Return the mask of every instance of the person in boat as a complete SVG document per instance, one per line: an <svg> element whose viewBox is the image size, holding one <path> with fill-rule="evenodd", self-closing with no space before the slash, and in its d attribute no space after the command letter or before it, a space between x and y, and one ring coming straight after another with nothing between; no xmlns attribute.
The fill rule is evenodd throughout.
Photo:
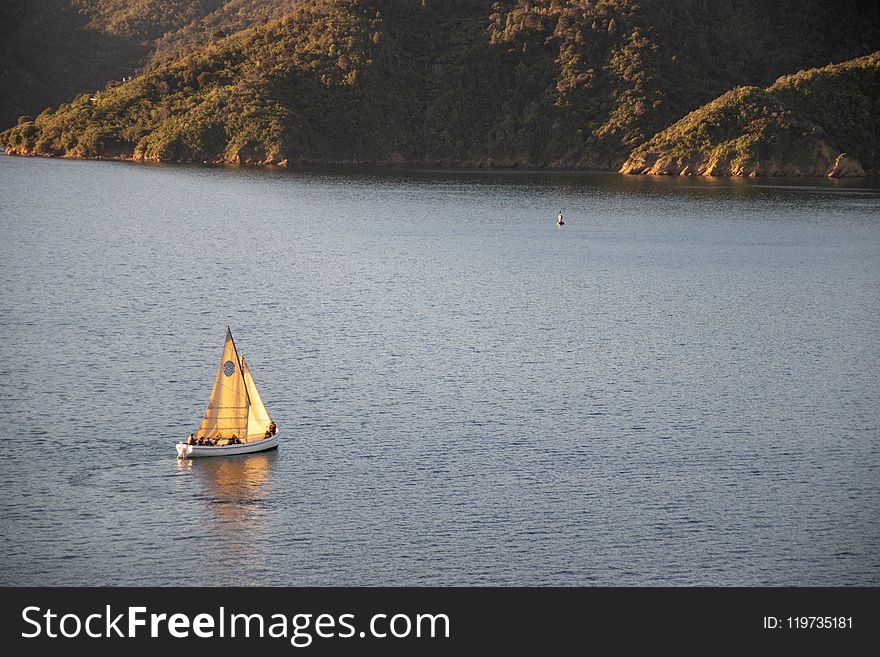
<svg viewBox="0 0 880 657"><path fill-rule="evenodd" d="M192 433L188 435L187 443L188 445L192 445L195 443L195 439L193 434Z"/></svg>
<svg viewBox="0 0 880 657"><path fill-rule="evenodd" d="M274 422L270 420L269 429L269 435L275 435L277 428Z"/></svg>
<svg viewBox="0 0 880 657"><path fill-rule="evenodd" d="M558 215L556 223L557 227L565 225L563 214L561 210L560 211Z"/></svg>

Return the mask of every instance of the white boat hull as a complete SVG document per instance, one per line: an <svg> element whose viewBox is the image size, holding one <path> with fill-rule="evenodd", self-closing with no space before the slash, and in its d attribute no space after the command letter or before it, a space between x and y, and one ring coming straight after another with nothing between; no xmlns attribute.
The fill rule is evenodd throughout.
<svg viewBox="0 0 880 657"><path fill-rule="evenodd" d="M278 432L273 436L254 442L240 444L220 446L190 445L183 442L176 443L177 458L191 458L240 455L259 452L277 448L279 444L279 437Z"/></svg>

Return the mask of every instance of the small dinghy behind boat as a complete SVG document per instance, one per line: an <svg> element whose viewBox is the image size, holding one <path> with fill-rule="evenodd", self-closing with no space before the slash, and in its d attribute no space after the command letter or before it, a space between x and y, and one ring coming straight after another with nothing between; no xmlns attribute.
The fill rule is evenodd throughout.
<svg viewBox="0 0 880 657"><path fill-rule="evenodd" d="M213 456L224 456L254 453L276 448L279 443L276 426L271 419L254 382L253 377L243 356L237 351L230 329L227 327L227 334L219 369L205 414L198 431L176 445L178 458L189 458Z"/></svg>

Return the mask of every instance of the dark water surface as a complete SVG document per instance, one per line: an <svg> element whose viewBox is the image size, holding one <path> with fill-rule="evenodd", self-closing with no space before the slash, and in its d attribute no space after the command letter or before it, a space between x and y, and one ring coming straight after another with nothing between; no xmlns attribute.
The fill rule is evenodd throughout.
<svg viewBox="0 0 880 657"><path fill-rule="evenodd" d="M654 179L601 174L470 173L334 170L299 172L159 166L0 157L0 409L2 470L0 584L259 584L864 585L880 583L880 187L865 182ZM228 322L284 438L279 451L255 456L178 463L172 444L195 428L207 402ZM553 228L560 208L570 224Z"/></svg>

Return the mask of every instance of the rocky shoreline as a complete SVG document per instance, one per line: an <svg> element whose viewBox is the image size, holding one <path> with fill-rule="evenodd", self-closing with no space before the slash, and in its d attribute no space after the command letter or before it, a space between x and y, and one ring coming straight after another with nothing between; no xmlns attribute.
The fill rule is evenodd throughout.
<svg viewBox="0 0 880 657"><path fill-rule="evenodd" d="M71 152L60 154L29 152L19 147L5 147L0 153L11 157L36 157L81 160L138 162L146 163L199 164L210 166L236 166L293 168L300 166L361 166L482 170L499 169L534 171L588 171L615 172L629 175L719 177L735 178L750 177L820 177L843 178L877 177L880 172L865 169L858 160L843 153L818 157L812 167L796 166L776 161L753 162L746 165L714 158L693 158L686 160L677 160L661 156L630 158L620 168L568 162L538 165L514 159L494 160L485 158L477 160L431 160L413 161L395 157L372 160L343 159L337 160L290 159L286 158L184 159L161 160L156 158L137 157L132 154L118 153L87 156Z"/></svg>
<svg viewBox="0 0 880 657"><path fill-rule="evenodd" d="M456 169L499 169L545 171L595 171L616 172L617 166L604 166L595 162L575 162L559 161L547 164L535 164L524 158L437 159L414 160L407 159L395 154L388 158L360 159L345 158L339 159L290 158L282 156L251 156L192 158L175 158L163 159L143 156L129 151L119 151L87 156L74 151L59 153L38 152L18 146L7 146L4 153L0 146L0 154L18 157L36 157L79 160L112 161L177 164L200 164L212 166L286 167L307 166L361 166Z"/></svg>
<svg viewBox="0 0 880 657"><path fill-rule="evenodd" d="M799 165L772 159L762 161L738 162L722 157L694 157L683 159L677 159L660 154L642 155L628 159L618 171L623 174L646 175L666 175L720 177L816 177L853 178L878 176L878 171L866 171L859 161L842 152L835 153L823 151L815 157L810 165Z"/></svg>

